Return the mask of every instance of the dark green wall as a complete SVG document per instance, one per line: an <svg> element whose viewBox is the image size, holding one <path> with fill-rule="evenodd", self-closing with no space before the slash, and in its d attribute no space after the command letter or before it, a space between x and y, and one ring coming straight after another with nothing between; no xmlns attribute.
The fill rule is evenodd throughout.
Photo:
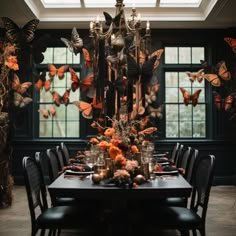
<svg viewBox="0 0 236 236"><path fill-rule="evenodd" d="M204 140L165 140L160 136L156 141L156 147L158 150L171 151L176 141L182 142L184 144L199 149L201 155L210 153L216 155L216 167L214 183L218 185L225 184L236 184L236 131L234 127L229 121L226 114L217 112L210 99L207 107L209 114L208 124L209 128L209 138ZM13 137L12 142L12 174L14 175L16 183L22 183L22 170L21 166L22 158L28 155L33 156L36 151L45 153L46 149L54 147L64 140L73 154L79 149L84 149L86 145L85 135L89 134L89 129L85 127L83 131L84 136L83 140L79 139L75 140L53 139L49 139L39 140L34 137L35 128L38 124L34 120L34 102L21 112L14 112L12 117L15 122L12 132ZM184 30L178 29L152 30L152 39L151 43L154 50L173 43L183 43L186 45L204 45L207 49L206 58L209 63L214 64L223 59L229 65L233 67L236 60L229 46L224 42L223 38L227 36L236 37L236 32L234 29L214 30L210 29L198 30L186 29ZM70 38L71 30L47 30L43 31L37 31L36 36L47 33L51 34L51 40L48 46L54 46L56 45L63 46L60 40L60 37ZM88 35L88 31L78 29L80 36L84 37L85 45L89 40ZM28 69L23 71L24 78L33 78ZM158 79L162 77L164 69L160 63L158 73ZM162 98L162 92L160 89L159 97ZM208 88L207 92L212 93L211 88ZM46 162L45 163L45 173L47 173ZM159 125L161 130L162 124Z"/></svg>

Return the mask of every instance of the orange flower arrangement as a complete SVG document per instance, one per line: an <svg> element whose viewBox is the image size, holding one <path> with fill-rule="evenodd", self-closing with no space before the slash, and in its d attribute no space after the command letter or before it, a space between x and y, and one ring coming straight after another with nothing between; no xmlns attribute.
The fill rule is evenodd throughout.
<svg viewBox="0 0 236 236"><path fill-rule="evenodd" d="M112 145L111 146L109 149L109 154L112 159L115 159L117 155L122 154L122 150L116 146Z"/></svg>
<svg viewBox="0 0 236 236"><path fill-rule="evenodd" d="M104 133L105 136L110 137L115 133L115 129L113 128L107 128Z"/></svg>

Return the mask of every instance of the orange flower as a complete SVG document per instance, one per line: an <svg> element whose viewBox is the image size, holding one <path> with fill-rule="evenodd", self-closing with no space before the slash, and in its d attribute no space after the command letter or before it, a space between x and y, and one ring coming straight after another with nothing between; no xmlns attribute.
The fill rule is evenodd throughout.
<svg viewBox="0 0 236 236"><path fill-rule="evenodd" d="M116 146L118 146L122 141L121 140L117 138L113 138L112 140L111 138L111 143Z"/></svg>
<svg viewBox="0 0 236 236"><path fill-rule="evenodd" d="M95 138L91 138L89 142L92 144L98 144L100 142Z"/></svg>
<svg viewBox="0 0 236 236"><path fill-rule="evenodd" d="M126 159L122 154L118 154L118 156L117 154L115 158L116 164L117 164L121 166L125 166L126 164Z"/></svg>
<svg viewBox="0 0 236 236"><path fill-rule="evenodd" d="M117 147L113 145L109 148L109 154L112 159L115 159L117 155L122 154L122 151Z"/></svg>
<svg viewBox="0 0 236 236"><path fill-rule="evenodd" d="M105 132L104 133L105 136L110 137L114 134L115 130L114 128L107 128Z"/></svg>
<svg viewBox="0 0 236 236"><path fill-rule="evenodd" d="M99 148L103 149L107 149L110 145L107 141L102 141L98 144Z"/></svg>
<svg viewBox="0 0 236 236"><path fill-rule="evenodd" d="M139 150L136 145L132 145L131 148L132 152L134 153L138 153L139 151Z"/></svg>
<svg viewBox="0 0 236 236"><path fill-rule="evenodd" d="M5 65L9 67L11 69L15 70L19 70L19 67L17 63L17 57L15 56L9 56L5 62Z"/></svg>

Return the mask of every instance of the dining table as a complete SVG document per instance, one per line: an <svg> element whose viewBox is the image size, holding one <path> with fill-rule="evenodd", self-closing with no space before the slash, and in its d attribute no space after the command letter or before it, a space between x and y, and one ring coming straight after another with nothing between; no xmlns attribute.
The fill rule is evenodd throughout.
<svg viewBox="0 0 236 236"><path fill-rule="evenodd" d="M142 184L135 187L118 187L114 185L110 185L102 181L98 184L94 184L90 175L86 176L74 175L70 175L63 173L48 186L48 190L52 201L57 197L70 197L95 200L100 200L105 209L109 209L111 214L109 217L111 231L110 235L124 234L128 227L128 219L124 219L129 215L128 211L130 210L128 204L135 202L143 205L150 200L151 201L155 199L162 199L170 197L183 197L187 198L191 196L192 187L184 178L181 174L175 175L166 175L156 176L156 178L149 180ZM119 220L121 216L123 220Z"/></svg>

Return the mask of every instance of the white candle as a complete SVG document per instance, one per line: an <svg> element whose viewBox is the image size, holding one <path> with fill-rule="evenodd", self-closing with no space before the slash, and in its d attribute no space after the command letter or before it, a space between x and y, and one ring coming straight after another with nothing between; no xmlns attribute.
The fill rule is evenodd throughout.
<svg viewBox="0 0 236 236"><path fill-rule="evenodd" d="M147 20L146 27L147 30L150 29L150 22L148 21Z"/></svg>

